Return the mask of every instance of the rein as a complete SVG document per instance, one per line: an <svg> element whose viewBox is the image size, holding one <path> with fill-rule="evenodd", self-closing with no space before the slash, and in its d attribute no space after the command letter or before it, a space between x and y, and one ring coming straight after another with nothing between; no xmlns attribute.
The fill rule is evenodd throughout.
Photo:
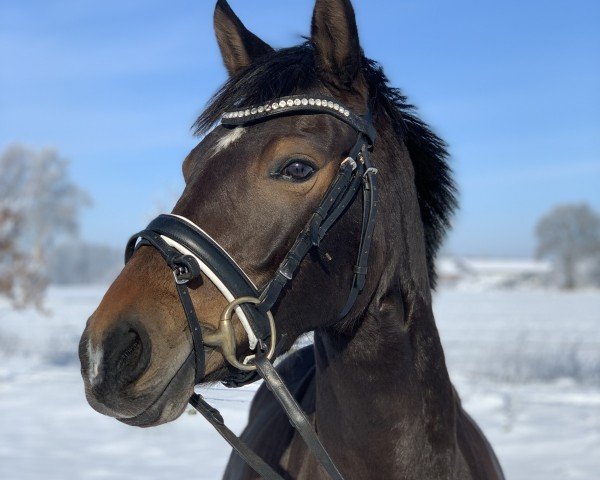
<svg viewBox="0 0 600 480"><path fill-rule="evenodd" d="M346 158L341 161L338 172L323 198L281 263L272 279L260 290L226 251L202 229L186 218L171 214L158 215L144 230L132 236L126 247L125 263L140 246L151 246L157 249L173 273L177 291L190 329L195 355L195 386L204 379L205 360L204 345L220 349L228 363L229 375L223 383L229 387L238 387L252 382L261 377L280 403L291 422L330 477L336 480L344 480L319 439L305 414L285 385L272 363L278 354L276 324L271 311L287 284L292 281L303 259L314 248L318 249L327 232L345 212L362 189L362 224L360 242L348 298L338 318L346 316L355 303L366 282L369 253L374 230L377 207L376 170L368 159L375 139L375 131L369 115L362 117L354 114L334 99L297 95L275 99L260 105L222 114L221 124L233 128L243 125L250 125L284 115L328 114L351 126L357 133L357 139ZM188 283L203 274L212 281L229 303L221 315L218 330L210 332L202 332L190 295ZM244 460L263 478L270 480L283 480L282 476L277 473L226 426L220 413L206 402L201 395L194 393L188 402L202 414ZM247 332L250 349L256 352L241 361L236 357L236 343L232 318L234 312Z"/></svg>

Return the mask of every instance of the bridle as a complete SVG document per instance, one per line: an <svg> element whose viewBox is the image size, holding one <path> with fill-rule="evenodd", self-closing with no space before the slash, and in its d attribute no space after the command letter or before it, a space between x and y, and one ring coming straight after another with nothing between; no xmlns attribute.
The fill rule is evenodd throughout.
<svg viewBox="0 0 600 480"><path fill-rule="evenodd" d="M283 407L290 420L332 479L343 478L321 443L305 414L284 384L272 363L278 354L276 325L271 310L278 301L284 289L293 279L303 259L313 249L318 249L327 232L345 212L362 189L362 222L360 242L348 299L339 315L340 320L349 313L365 285L369 254L374 229L377 206L376 170L369 158L376 137L370 114L358 116L334 99L301 95L295 95L276 99L257 106L241 108L222 115L221 124L227 127L248 126L277 117L293 115L328 114L351 126L357 133L357 139L346 158L341 161L338 172L321 201L281 263L271 280L261 289L256 286L227 252L203 230L188 219L172 214L159 215L142 231L132 236L126 247L125 259L126 263L140 246L151 246L158 250L173 273L177 290L191 333L195 358L195 385L199 384L204 377L205 358L204 345L219 348L228 362L229 374L223 383L230 387L238 387L252 382L261 377ZM213 332L202 332L190 295L188 284L202 274L209 278L229 302L221 316L218 329ZM189 402L204 416L247 463L264 478L271 480L283 480L278 474L225 426L222 415L195 392ZM232 319L234 311L247 333L250 348L256 352L242 361L238 360Z"/></svg>

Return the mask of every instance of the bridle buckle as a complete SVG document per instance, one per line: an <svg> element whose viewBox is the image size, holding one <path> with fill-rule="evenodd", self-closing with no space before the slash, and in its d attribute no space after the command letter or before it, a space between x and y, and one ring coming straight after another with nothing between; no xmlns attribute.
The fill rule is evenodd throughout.
<svg viewBox="0 0 600 480"><path fill-rule="evenodd" d="M378 169L374 167L368 167L362 176L366 178L369 174L376 174L378 173Z"/></svg>
<svg viewBox="0 0 600 480"><path fill-rule="evenodd" d="M190 255L182 255L173 260L174 267L172 271L176 284L181 285L187 284L190 281L200 276L201 272L200 268L195 258Z"/></svg>
<svg viewBox="0 0 600 480"><path fill-rule="evenodd" d="M177 267L172 271L176 285L184 285L188 283L191 279L184 267Z"/></svg>
<svg viewBox="0 0 600 480"><path fill-rule="evenodd" d="M350 165L353 172L357 167L357 164L355 160L352 157L348 156L341 162L341 165L347 164L351 164Z"/></svg>

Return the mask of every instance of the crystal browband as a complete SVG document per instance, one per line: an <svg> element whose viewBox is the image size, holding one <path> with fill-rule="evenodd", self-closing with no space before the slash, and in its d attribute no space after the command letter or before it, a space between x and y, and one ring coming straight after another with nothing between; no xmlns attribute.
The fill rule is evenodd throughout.
<svg viewBox="0 0 600 480"><path fill-rule="evenodd" d="M375 132L373 126L363 118L353 113L336 99L324 97L315 97L302 95L277 98L259 105L252 106L226 112L221 117L221 124L235 126L255 122L269 117L285 115L287 113L327 113L340 119L368 137L372 144L375 137Z"/></svg>
<svg viewBox="0 0 600 480"><path fill-rule="evenodd" d="M339 112L346 116L350 116L350 111L341 106L337 103L331 100L310 98L303 97L294 99L290 98L286 100L282 99L278 101L270 102L265 105L261 105L256 107L252 107L244 110L229 112L223 114L223 119L248 117L265 112L269 112L271 110L284 109L288 107L299 106L313 106L330 108Z"/></svg>

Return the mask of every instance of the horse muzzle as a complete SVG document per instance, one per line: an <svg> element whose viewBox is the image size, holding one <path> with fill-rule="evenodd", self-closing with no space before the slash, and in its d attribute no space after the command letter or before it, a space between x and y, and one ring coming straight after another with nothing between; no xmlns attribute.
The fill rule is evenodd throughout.
<svg viewBox="0 0 600 480"><path fill-rule="evenodd" d="M194 364L192 351L176 370L166 378L162 375L151 373L153 348L150 334L138 319L122 319L100 335L94 331L92 318L82 335L79 346L79 355L87 402L98 412L132 425L149 426L170 421L181 413L193 391Z"/></svg>

